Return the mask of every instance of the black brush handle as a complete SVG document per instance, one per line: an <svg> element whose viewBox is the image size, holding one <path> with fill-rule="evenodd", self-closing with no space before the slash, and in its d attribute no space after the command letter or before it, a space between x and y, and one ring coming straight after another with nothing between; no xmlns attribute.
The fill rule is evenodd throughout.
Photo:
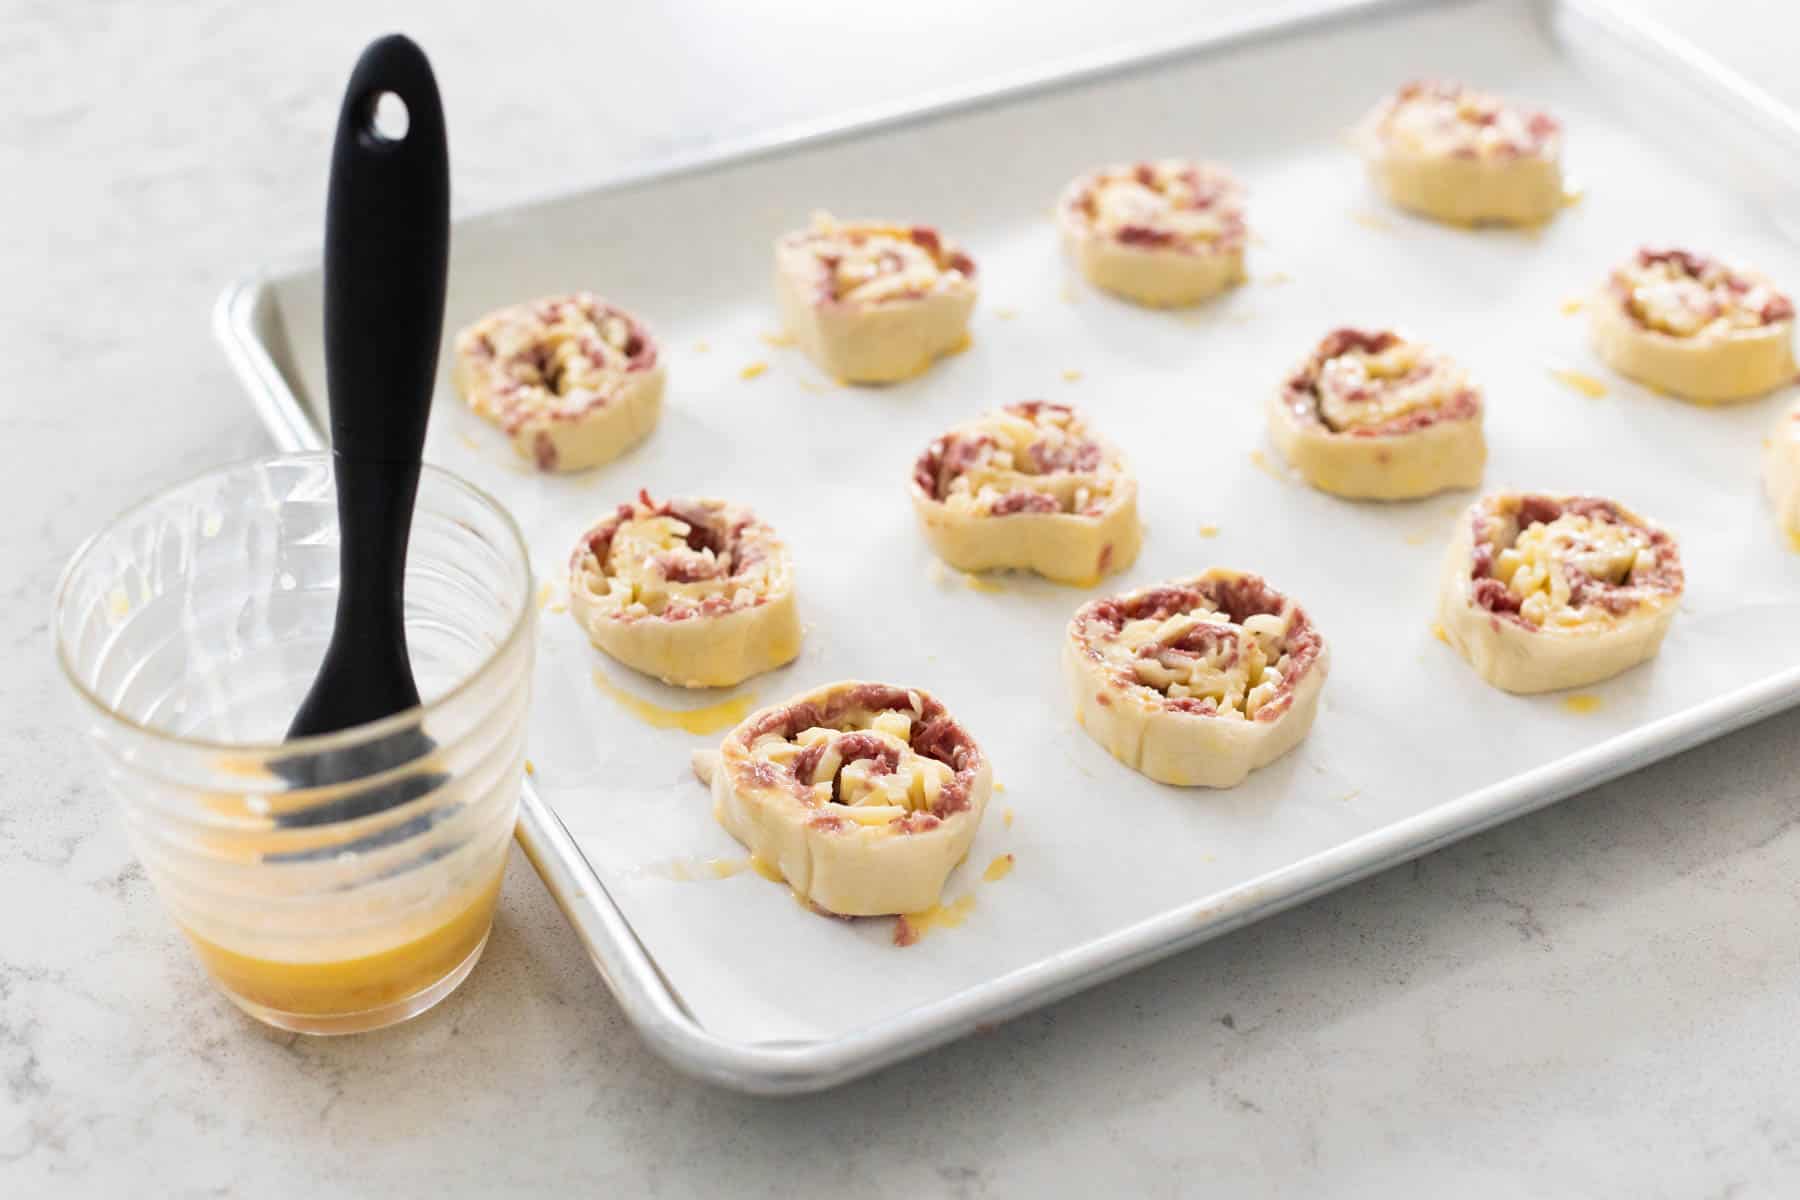
<svg viewBox="0 0 1800 1200"><path fill-rule="evenodd" d="M340 533L340 588L335 628L321 673L289 730L290 737L328 732L384 717L420 703L406 648L403 595L404 570L442 329L449 240L449 173L444 118L435 79L423 51L403 35L389 35L366 48L351 76L340 111L329 182L324 260L324 338ZM390 93L405 105L405 134L391 140L376 129L377 102Z"/></svg>
<svg viewBox="0 0 1800 1200"><path fill-rule="evenodd" d="M442 106L430 65L417 45L402 35L390 35L371 44L360 57L347 86L336 133L327 204L324 264L324 332L332 441L340 458L417 465L422 451L442 330L449 240L449 166ZM409 122L403 138L389 141L374 130L377 99L390 92L404 102Z"/></svg>

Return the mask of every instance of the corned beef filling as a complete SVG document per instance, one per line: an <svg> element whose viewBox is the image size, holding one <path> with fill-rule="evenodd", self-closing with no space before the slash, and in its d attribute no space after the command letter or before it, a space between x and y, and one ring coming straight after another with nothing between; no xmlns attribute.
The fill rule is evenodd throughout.
<svg viewBox="0 0 1800 1200"><path fill-rule="evenodd" d="M1019 449L1004 448L996 437L987 433L951 432L934 440L915 463L912 479L923 494L933 500L945 502L958 478L993 466L994 471L1029 477L1091 474L1101 469L1105 456L1101 444L1092 438L1063 436L1061 427L1045 419L1048 413L1066 420L1073 412L1068 406L1033 399L1005 406L1003 411L1043 427L1044 435ZM1077 511L1078 491L1061 497L1048 491L1019 486L994 498L984 512L996 517ZM1079 506L1084 515L1097 515L1105 509L1097 497L1087 496L1090 502ZM996 455L1008 456L996 464Z"/></svg>
<svg viewBox="0 0 1800 1200"><path fill-rule="evenodd" d="M612 614L613 619L627 621L651 617L676 621L723 614L741 606L734 582L754 592L748 606L767 604L768 597L760 586L751 588L747 573L766 559L764 546L745 534L757 522L747 514L725 522L720 512L681 500L656 501L641 488L637 504L620 504L611 517L599 524L573 554L572 569L581 571L589 555L607 578L616 578L619 565L611 562L613 545L621 529L629 522L669 516L688 527L681 537L685 547L656 554L650 562L669 584L686 584L717 579L719 587L695 603L674 601L658 612L633 613L622 610Z"/></svg>
<svg viewBox="0 0 1800 1200"><path fill-rule="evenodd" d="M1418 359L1401 375L1370 378L1367 368L1350 359L1340 366L1337 361L1349 355L1380 356L1402 345L1402 338L1390 331L1373 332L1345 327L1329 333L1300 368L1287 381L1283 389L1287 405L1300 421L1348 437L1383 437L1410 434L1439 423L1474 419L1480 415L1480 396L1470 387L1460 387L1446 399L1429 395L1385 420L1365 418L1355 411L1369 404L1377 415L1384 399L1390 400L1407 388L1425 388L1438 374L1451 368L1447 360L1420 349ZM1352 380L1347 385L1333 378L1331 400L1326 399L1327 379L1335 372Z"/></svg>
<svg viewBox="0 0 1800 1200"><path fill-rule="evenodd" d="M935 826L936 820L970 807L970 791L982 756L975 742L935 699L885 684L861 684L832 694L824 704L805 702L769 711L737 736L746 749L770 735L792 741L808 729L820 728L852 731L833 742L841 757L839 770L855 761L875 760L874 774L888 774L899 768L898 756L892 745L871 734L860 732L876 714L898 711L913 718L909 745L912 752L950 767L953 777L941 788L930 813L912 813L902 827L908 833ZM793 784L809 797L811 785L824 781L814 778L824 751L823 743L803 749L788 773ZM833 801L838 797L838 778L831 779ZM753 780L767 786L771 779L758 776ZM914 707L915 696L921 702L917 712Z"/></svg>
<svg viewBox="0 0 1800 1200"><path fill-rule="evenodd" d="M1614 271L1607 285L1625 313L1637 324L1652 331L1675 336L1693 336L1711 328L1752 329L1793 319L1796 311L1790 299L1767 282L1744 275L1719 260L1678 248L1644 248L1637 252L1629 264Z"/></svg>
<svg viewBox="0 0 1800 1200"><path fill-rule="evenodd" d="M1107 170L1072 194L1069 202L1085 224L1125 246L1192 253L1232 251L1241 248L1248 236L1237 183L1221 169L1192 163L1160 164L1141 162L1124 171Z"/></svg>
<svg viewBox="0 0 1800 1200"><path fill-rule="evenodd" d="M1495 572L1501 555L1519 544L1521 536L1539 525L1549 530L1565 514L1638 534L1632 540L1654 553L1655 563L1645 564L1641 553L1629 566L1609 562L1597 575L1579 560L1596 549L1592 542L1578 538L1568 547L1573 556L1555 561L1568 586L1567 604L1570 609L1598 609L1615 616L1627 614L1647 600L1680 592L1685 578L1671 537L1665 531L1641 525L1612 501L1595 497L1560 498L1532 493L1495 506L1483 505L1472 517L1471 601L1478 607L1532 630L1543 626L1521 614L1526 599Z"/></svg>
<svg viewBox="0 0 1800 1200"><path fill-rule="evenodd" d="M1191 585L1155 587L1132 595L1091 601L1076 617L1088 659L1099 663L1107 658L1097 642L1119 638L1128 622L1141 621L1160 623L1188 613L1220 613L1231 623L1204 621L1177 630L1176 634L1139 646L1133 666L1115 666L1113 678L1122 688L1139 688L1159 693L1167 710L1214 717L1220 713L1218 701L1210 696L1170 696L1144 679L1144 665L1153 663L1179 671L1185 660L1202 661L1211 668L1227 672L1240 666L1247 639L1244 622L1264 614L1286 620L1278 645L1266 654L1268 668L1279 666L1280 679L1262 698L1252 719L1272 722L1291 707L1294 690L1318 657L1323 643L1304 611L1290 602L1258 576L1245 574L1197 581ZM1249 646L1252 654L1263 655L1260 646ZM1246 675L1247 686L1257 681Z"/></svg>

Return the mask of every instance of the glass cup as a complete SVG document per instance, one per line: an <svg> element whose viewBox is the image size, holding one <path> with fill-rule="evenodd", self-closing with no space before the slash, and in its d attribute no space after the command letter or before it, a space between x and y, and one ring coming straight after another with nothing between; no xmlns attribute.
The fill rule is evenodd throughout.
<svg viewBox="0 0 1800 1200"><path fill-rule="evenodd" d="M311 683L332 629L339 574L335 491L329 454L266 458L213 471L139 505L83 545L65 572L57 600L56 648L102 770L121 801L133 847L165 904L222 990L251 1016L283 1029L322 1034L361 1032L403 1021L437 1004L469 974L485 946L516 818L535 643L533 581L523 535L496 501L468 483L429 466L422 473L406 570L405 621L421 707L336 733L285 742L283 734Z"/></svg>

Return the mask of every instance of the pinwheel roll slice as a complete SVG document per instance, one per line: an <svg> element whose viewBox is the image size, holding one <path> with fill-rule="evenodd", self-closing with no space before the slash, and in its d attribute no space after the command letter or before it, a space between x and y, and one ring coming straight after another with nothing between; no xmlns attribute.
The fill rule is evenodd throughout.
<svg viewBox="0 0 1800 1200"><path fill-rule="evenodd" d="M1327 335L1270 400L1267 412L1272 440L1312 487L1344 497L1390 500L1417 498L1445 490L1479 485L1486 458L1481 394L1464 371L1447 355L1389 331L1370 332L1343 327Z"/></svg>
<svg viewBox="0 0 1800 1200"><path fill-rule="evenodd" d="M1159 307L1192 305L1243 282L1246 229L1243 190L1231 173L1216 165L1177 159L1105 167L1075 180L1065 191L1057 210L1064 248L1085 277L1096 286L1137 303Z"/></svg>
<svg viewBox="0 0 1800 1200"><path fill-rule="evenodd" d="M459 333L454 344L454 383L474 412L506 432L518 454L546 472L581 471L610 461L647 436L659 420L666 376L655 339L635 316L587 291L508 307L489 314Z"/></svg>
<svg viewBox="0 0 1800 1200"><path fill-rule="evenodd" d="M1597 352L1613 369L1644 384L1691 401L1711 404L1760 396L1793 380L1796 370L1792 347L1795 309L1791 301L1763 276L1687 250L1645 247L1613 271L1591 306L1590 332Z"/></svg>
<svg viewBox="0 0 1800 1200"><path fill-rule="evenodd" d="M1673 536L1615 501L1590 496L1495 492L1471 506L1446 555L1439 596L1439 622L1449 643L1489 683L1509 692L1534 693L1581 686L1607 679L1656 655L1677 609L1685 581L1678 548Z"/></svg>
<svg viewBox="0 0 1800 1200"><path fill-rule="evenodd" d="M870 916L923 911L937 903L948 874L969 851L992 791L992 767L969 732L929 692L850 680L828 685L752 715L724 739L716 759L699 766L712 789L716 819L761 861L777 869L798 896L825 912L846 916Z"/></svg>
<svg viewBox="0 0 1800 1200"><path fill-rule="evenodd" d="M1764 481L1778 520L1792 547L1800 551L1800 403L1796 403L1781 415L1766 444L1764 459Z"/></svg>
<svg viewBox="0 0 1800 1200"><path fill-rule="evenodd" d="M931 547L946 563L966 571L1021 567L1060 582L1088 585L1133 563L1141 544L1136 481L1119 452L1092 432L1082 414L1067 405L1025 400L953 428L932 442L915 464L911 491L914 507Z"/></svg>
<svg viewBox="0 0 1800 1200"><path fill-rule="evenodd" d="M722 499L684 498L656 501L642 491L635 503L625 504L583 536L570 557L570 612L596 647L626 665L675 686L726 687L795 659L801 642L790 556L775 532L747 508Z"/></svg>
<svg viewBox="0 0 1800 1200"><path fill-rule="evenodd" d="M1257 575L1217 567L1197 576L1090 602L1074 614L1064 643L1064 668L1080 725L1118 760L1155 781L1184 786L1231 787L1299 744L1311 727L1328 670L1328 653L1322 638L1302 607Z"/></svg>
<svg viewBox="0 0 1800 1200"><path fill-rule="evenodd" d="M1514 106L1497 97L1451 82L1414 80L1383 101L1359 125L1354 136L1376 186L1397 206L1440 221L1465 225L1487 223L1530 225L1545 222L1559 210L1563 199L1561 160L1563 138L1560 123L1548 114Z"/></svg>
<svg viewBox="0 0 1800 1200"><path fill-rule="evenodd" d="M840 222L823 213L815 215L809 228L782 236L775 245L777 293L786 330L823 371L851 383L888 383L911 378L966 344L968 323L978 295L975 262L959 246L930 227L867 222Z"/></svg>

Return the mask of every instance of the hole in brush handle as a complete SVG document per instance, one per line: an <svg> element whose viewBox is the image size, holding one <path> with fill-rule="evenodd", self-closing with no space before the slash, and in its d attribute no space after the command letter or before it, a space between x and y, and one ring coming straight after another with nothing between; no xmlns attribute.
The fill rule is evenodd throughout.
<svg viewBox="0 0 1800 1200"><path fill-rule="evenodd" d="M366 133L379 144L395 144L405 140L410 127L410 114L405 101L400 95L391 91L383 91L373 96L370 102Z"/></svg>

